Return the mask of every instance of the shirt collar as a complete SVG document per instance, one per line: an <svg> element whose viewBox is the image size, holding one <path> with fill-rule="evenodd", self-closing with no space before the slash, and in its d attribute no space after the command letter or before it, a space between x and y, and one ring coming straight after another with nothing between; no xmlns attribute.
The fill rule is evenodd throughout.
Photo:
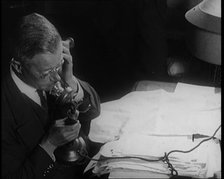
<svg viewBox="0 0 224 179"><path fill-rule="evenodd" d="M10 70L11 76L16 85L19 89L19 90L30 98L35 102L40 105L40 103L41 105L39 96L36 91L37 89L25 83L20 79L18 77L13 70L11 64L10 66Z"/></svg>

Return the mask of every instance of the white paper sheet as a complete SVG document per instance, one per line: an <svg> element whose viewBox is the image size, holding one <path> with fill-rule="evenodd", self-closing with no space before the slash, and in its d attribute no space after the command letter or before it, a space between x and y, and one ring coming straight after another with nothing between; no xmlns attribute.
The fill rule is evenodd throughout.
<svg viewBox="0 0 224 179"><path fill-rule="evenodd" d="M163 90L147 91L138 91L132 92L126 95L119 100L108 102L101 105L102 107L101 114L97 119L92 120L89 134L90 140L103 143L115 140L127 133L144 133L150 135L158 134L167 135L190 135L197 133L211 136L221 123L221 93L215 94L214 88L197 86L194 85L178 84L175 93L169 93ZM221 139L221 130L219 130L216 136L217 138Z"/></svg>
<svg viewBox="0 0 224 179"><path fill-rule="evenodd" d="M187 151L191 149L197 145L201 140L197 140L193 142L187 137L165 137L148 136L135 134L128 136L123 136L117 141L109 142L102 147L100 151L100 155L104 157L111 157L134 156L140 156L144 158L151 159L157 159L172 150L180 150ZM214 172L221 169L221 153L219 144L212 140L202 143L197 149L189 153L180 153L176 152L169 155L169 160L173 165L180 175L187 176L193 176L201 178L213 176ZM166 174L170 172L167 167L163 162L149 162L142 160L136 161L138 159L110 159L99 163L95 166L94 173L101 173L108 172L113 169L118 168L123 168L137 170L142 170Z"/></svg>
<svg viewBox="0 0 224 179"><path fill-rule="evenodd" d="M151 130L155 129L154 128L156 118L154 116L159 107L160 101L159 102L160 97L164 90L158 90L151 92L146 91L138 92L134 92L130 93L123 97L119 100L108 102L101 104L101 115L91 121L91 124L89 136L90 140L103 143L114 140L120 137L125 130L122 129L131 121L135 121L140 125L139 121L146 121L150 123L148 126L151 126ZM139 125L139 131L141 128ZM151 120L147 119L151 118Z"/></svg>
<svg viewBox="0 0 224 179"><path fill-rule="evenodd" d="M92 121L89 136L90 140L97 142L106 143L101 149L98 156L110 157L119 156L138 156L145 157L149 159L157 159L165 154L164 153L173 150L189 150L198 144L203 139L196 139L192 143L192 134L200 134L212 136L215 131L221 124L221 93L215 93L215 88L179 83L174 93L169 93L163 90L147 91L137 91L129 93L120 99L102 104L101 115ZM192 176L201 178L213 176L214 172L221 170L221 153L219 144L215 143L215 139L202 144L199 148L189 153L174 153L169 156L170 161L178 171L180 175L187 176ZM167 174L167 169L160 163L155 164L146 162L136 163L131 160L112 160L114 159L102 162L93 162L89 164L90 168L94 166L94 172L99 175L105 173L121 168L139 171L146 171ZM221 139L221 127L216 134L217 138Z"/></svg>

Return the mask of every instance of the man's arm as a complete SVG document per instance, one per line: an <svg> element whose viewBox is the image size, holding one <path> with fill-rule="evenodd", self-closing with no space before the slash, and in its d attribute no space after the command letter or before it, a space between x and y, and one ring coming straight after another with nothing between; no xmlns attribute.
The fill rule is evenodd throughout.
<svg viewBox="0 0 224 179"><path fill-rule="evenodd" d="M13 115L9 111L8 107L5 102L2 106L2 112L1 119L2 125L1 155L1 166L2 172L1 176L5 179L29 179L34 178L41 179L46 174L47 168L53 164L53 161L49 155L38 145L30 152L28 152L28 149L23 143L18 136L15 129L13 127ZM4 100L2 96L2 98L2 103Z"/></svg>
<svg viewBox="0 0 224 179"><path fill-rule="evenodd" d="M82 100L82 104L78 107L79 112L79 116L78 118L80 122L82 127L81 128L85 135L88 136L90 125L91 120L99 116L101 108L100 107L100 99L97 93L92 86L88 83L79 79L77 79L74 75L73 77L73 81L68 85L74 90L78 89L77 90L77 95L75 99L77 99L77 101Z"/></svg>
<svg viewBox="0 0 224 179"><path fill-rule="evenodd" d="M73 69L73 59L69 49L70 45L70 41L69 39L65 41L62 41L63 49L63 57L64 61L60 75L61 79L70 87L76 92L78 93L76 98L82 99L84 104L80 105L80 106L78 110L81 111L89 109L87 112L83 113L80 114L79 119L81 123L82 125L82 121L80 119L84 119L82 120L88 119L88 121L96 117L100 114L100 101L98 96L95 90L86 82L79 80L74 76Z"/></svg>
<svg viewBox="0 0 224 179"><path fill-rule="evenodd" d="M100 115L100 99L97 93L94 89L89 83L79 80L79 83L82 88L84 92L83 103L80 107L80 111L84 111L90 106L89 110L85 113L82 114L81 112L80 116L85 116L86 119L90 120L94 118L95 118Z"/></svg>
<svg viewBox="0 0 224 179"><path fill-rule="evenodd" d="M2 178L7 179L32 179L30 178L36 179L40 179L44 177L44 175L47 175L47 171L49 167L53 166L53 162L49 155L44 151L41 147L37 146L29 157L26 158L26 155L22 152L22 147L17 145L13 145L13 149L8 146L3 142L2 151Z"/></svg>

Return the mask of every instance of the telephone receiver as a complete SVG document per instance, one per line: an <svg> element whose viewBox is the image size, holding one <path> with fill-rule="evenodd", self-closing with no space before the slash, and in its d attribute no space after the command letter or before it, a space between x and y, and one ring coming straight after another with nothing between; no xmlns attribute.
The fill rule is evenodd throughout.
<svg viewBox="0 0 224 179"><path fill-rule="evenodd" d="M84 111L79 111L79 107L82 103L82 101L76 101L75 98L77 94L77 93L62 80L56 83L51 90L50 93L55 99L55 104L57 107L55 111L56 120L57 119L67 117L65 121L66 126L67 125L72 125L78 122L78 119L79 113L84 113L88 111L88 109ZM79 137L78 137L74 140L64 145L57 148L54 152L56 159L59 163L62 163L67 165L78 164L85 159L80 154L80 153L88 155L87 154L87 146L85 140L86 136L82 133L81 129L80 132ZM69 37L70 38L66 38L71 42L69 42L70 48L74 48L74 42L73 38Z"/></svg>
<svg viewBox="0 0 224 179"><path fill-rule="evenodd" d="M82 103L82 101L76 102L74 97L78 94L75 92L69 87L64 86L63 81L58 81L55 85L50 92L50 94L54 96L55 100L55 104L57 107L55 113L58 115L55 115L56 119L63 118L67 117L66 118L65 123L67 125L72 125L78 122L78 118L79 114L84 112L86 111L79 111L79 107ZM83 134L81 130L80 129L79 137L78 137L74 140L62 146L59 146L54 152L57 162L67 165L79 164L80 162L84 160L83 156L80 155L80 153L88 155L87 154L87 146L85 140L86 136Z"/></svg>

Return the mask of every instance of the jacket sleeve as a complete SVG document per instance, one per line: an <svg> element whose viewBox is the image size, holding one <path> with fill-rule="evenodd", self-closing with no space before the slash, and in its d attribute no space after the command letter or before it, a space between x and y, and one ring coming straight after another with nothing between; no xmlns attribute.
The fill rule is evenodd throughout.
<svg viewBox="0 0 224 179"><path fill-rule="evenodd" d="M95 118L100 115L100 109L101 111L100 103L100 99L97 93L94 89L89 83L79 80L79 82L84 92L84 96L82 105L80 105L79 110L82 111L87 111L79 114L79 120L82 125L82 130L86 136L88 136L90 125L91 120Z"/></svg>
<svg viewBox="0 0 224 179"><path fill-rule="evenodd" d="M53 167L53 162L46 152L41 148L42 147L37 146L30 156L26 158L26 156L16 156L22 152L15 151L15 149L6 150L6 149L5 145L2 150L2 178L7 179L29 179L31 178L36 179L40 179L44 177L47 173L47 168L52 165ZM15 145L13 146L18 150L18 146L15 147Z"/></svg>
<svg viewBox="0 0 224 179"><path fill-rule="evenodd" d="M29 151L28 149L21 140L18 136L16 131L14 119L13 115L10 111L10 107L7 104L5 99L4 101L4 96L2 96L2 101L1 107L2 111L1 116L2 131L1 146L1 173L2 178L7 179L40 179L44 177L46 170L53 162L49 155L39 146L37 145L33 150Z"/></svg>

